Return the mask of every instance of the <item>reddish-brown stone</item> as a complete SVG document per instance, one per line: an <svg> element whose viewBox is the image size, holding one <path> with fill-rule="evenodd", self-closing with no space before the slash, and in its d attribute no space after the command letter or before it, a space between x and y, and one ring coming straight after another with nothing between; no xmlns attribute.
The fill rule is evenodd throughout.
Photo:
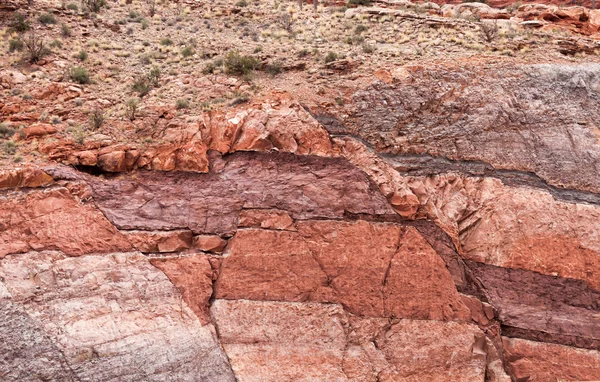
<svg viewBox="0 0 600 382"><path fill-rule="evenodd" d="M227 241L218 236L214 235L198 235L193 238L193 248L203 251L208 252L215 252L219 253L223 251L227 245Z"/></svg>
<svg viewBox="0 0 600 382"><path fill-rule="evenodd" d="M188 230L178 230L174 231L158 231L154 232L150 231L124 231L122 232L135 248L142 252L175 252L184 250L190 248L192 245L192 232Z"/></svg>
<svg viewBox="0 0 600 382"><path fill-rule="evenodd" d="M238 223L239 227L250 227L281 230L294 230L293 221L287 212L278 210L252 209L250 210L242 210L240 213L239 221Z"/></svg>
<svg viewBox="0 0 600 382"><path fill-rule="evenodd" d="M213 292L212 286L213 272L210 262L205 255L191 255L193 256L171 257L161 257L151 258L150 262L155 266L164 272L174 285L178 288L182 295L186 304L191 308L198 317L203 325L211 322L209 310L209 300Z"/></svg>
<svg viewBox="0 0 600 382"><path fill-rule="evenodd" d="M57 249L69 255L81 255L91 253L100 253L132 250L131 246L115 227L110 224L99 211L89 205L84 205L76 201L65 188L59 188L22 194L0 197L0 258L10 254L36 250Z"/></svg>

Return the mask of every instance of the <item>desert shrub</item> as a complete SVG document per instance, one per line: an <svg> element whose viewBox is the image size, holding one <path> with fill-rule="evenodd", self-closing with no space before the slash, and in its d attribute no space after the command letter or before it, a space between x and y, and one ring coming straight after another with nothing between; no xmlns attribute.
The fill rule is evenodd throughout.
<svg viewBox="0 0 600 382"><path fill-rule="evenodd" d="M75 56L75 58L79 59L81 61L85 61L88 57L88 53L82 50L83 51L78 52Z"/></svg>
<svg viewBox="0 0 600 382"><path fill-rule="evenodd" d="M38 21L43 24L46 25L52 24L56 24L56 21L55 16L49 13L44 13L46 14L43 14L38 17Z"/></svg>
<svg viewBox="0 0 600 382"><path fill-rule="evenodd" d="M22 51L24 48L24 44L22 40L18 38L14 39L9 40L9 52Z"/></svg>
<svg viewBox="0 0 600 382"><path fill-rule="evenodd" d="M326 56L325 57L325 63L329 63L337 60L338 59L338 55L334 52L330 52L332 51L328 52Z"/></svg>
<svg viewBox="0 0 600 382"><path fill-rule="evenodd" d="M293 18L291 14L287 12L283 12L281 13L280 13L278 21L284 30L291 34L293 33L293 28L294 22Z"/></svg>
<svg viewBox="0 0 600 382"><path fill-rule="evenodd" d="M360 34L368 30L368 27L362 24L360 24L355 27L354 32L356 34Z"/></svg>
<svg viewBox="0 0 600 382"><path fill-rule="evenodd" d="M190 103L189 100L185 99L178 99L176 102L176 107L178 110L183 109L187 109L190 107Z"/></svg>
<svg viewBox="0 0 600 382"><path fill-rule="evenodd" d="M67 8L67 9L77 12L79 9L78 5L74 3L70 3L66 6Z"/></svg>
<svg viewBox="0 0 600 382"><path fill-rule="evenodd" d="M240 0L236 2L236 6L240 7L244 7L248 6L248 2L245 0Z"/></svg>
<svg viewBox="0 0 600 382"><path fill-rule="evenodd" d="M72 34L70 27L66 24L64 22L61 26L61 32L62 36L67 37L71 36Z"/></svg>
<svg viewBox="0 0 600 382"><path fill-rule="evenodd" d="M95 108L90 114L90 120L92 127L94 130L98 130L103 124L105 119L103 110L98 108Z"/></svg>
<svg viewBox="0 0 600 382"><path fill-rule="evenodd" d="M4 153L8 155L14 155L16 152L17 147L15 143L12 141L8 141L4 143L3 148Z"/></svg>
<svg viewBox="0 0 600 382"><path fill-rule="evenodd" d="M4 124L0 124L0 138L6 139L12 137L13 134L14 136L15 130L10 127Z"/></svg>
<svg viewBox="0 0 600 382"><path fill-rule="evenodd" d="M273 76L279 74L283 71L281 62L277 61L275 61L264 66L263 70Z"/></svg>
<svg viewBox="0 0 600 382"><path fill-rule="evenodd" d="M154 0L147 0L147 6L148 14L151 18L152 17L156 14L156 1Z"/></svg>
<svg viewBox="0 0 600 382"><path fill-rule="evenodd" d="M126 103L126 114L128 118L132 121L135 120L135 117L139 103L139 99L135 98L130 98Z"/></svg>
<svg viewBox="0 0 600 382"><path fill-rule="evenodd" d="M497 23L498 22L494 20L493 22L483 22L479 25L480 27L480 31L481 35L485 41L489 43L493 41L498 35L499 28Z"/></svg>
<svg viewBox="0 0 600 382"><path fill-rule="evenodd" d="M363 52L369 54L374 52L375 51L375 47L369 44L365 43L363 45L362 43L362 48Z"/></svg>
<svg viewBox="0 0 600 382"><path fill-rule="evenodd" d="M35 32L32 32L23 40L26 52L26 57L30 63L36 63L51 52L46 46L43 38L38 37Z"/></svg>
<svg viewBox="0 0 600 382"><path fill-rule="evenodd" d="M149 26L149 24L147 20L146 19L142 19L141 22L141 28L144 30L148 28Z"/></svg>
<svg viewBox="0 0 600 382"><path fill-rule="evenodd" d="M225 57L223 63L225 70L226 74L241 75L247 75L258 67L259 63L257 59L253 57L249 56L245 56L236 51L230 51Z"/></svg>
<svg viewBox="0 0 600 382"><path fill-rule="evenodd" d="M160 68L154 65L148 74L148 78L151 83L153 86L158 87L159 85L160 76L161 76Z"/></svg>
<svg viewBox="0 0 600 382"><path fill-rule="evenodd" d="M169 46L173 45L173 41L169 38L163 38L162 40L161 38L160 44L164 46Z"/></svg>
<svg viewBox="0 0 600 382"><path fill-rule="evenodd" d="M10 26L12 31L20 33L24 32L30 29L30 25L26 18L23 14L17 13L15 13L14 17Z"/></svg>
<svg viewBox="0 0 600 382"><path fill-rule="evenodd" d="M187 58L188 57L192 56L194 53L193 47L187 46L181 51L182 56Z"/></svg>
<svg viewBox="0 0 600 382"><path fill-rule="evenodd" d="M81 67L72 67L69 72L69 76L71 80L80 84L89 84L91 81L87 72L85 68Z"/></svg>
<svg viewBox="0 0 600 382"><path fill-rule="evenodd" d="M305 48L303 49L298 52L298 56L300 57L304 57L309 55L310 53L308 49Z"/></svg>
<svg viewBox="0 0 600 382"><path fill-rule="evenodd" d="M132 90L137 93L138 93L139 97L143 97L149 93L152 88L152 86L149 79L147 75L138 75L134 80L134 82L132 86Z"/></svg>
<svg viewBox="0 0 600 382"><path fill-rule="evenodd" d="M98 13L102 8L106 6L106 0L81 0L81 5L82 9L88 10L89 12Z"/></svg>
<svg viewBox="0 0 600 382"><path fill-rule="evenodd" d="M52 41L49 46L52 48L62 48L63 46L62 41L58 39Z"/></svg>
<svg viewBox="0 0 600 382"><path fill-rule="evenodd" d="M216 66L214 63L215 62L209 62L203 67L202 72L204 74L211 74L215 72Z"/></svg>
<svg viewBox="0 0 600 382"><path fill-rule="evenodd" d="M367 6L371 5L371 0L349 0L348 3L348 4L353 5L358 5Z"/></svg>

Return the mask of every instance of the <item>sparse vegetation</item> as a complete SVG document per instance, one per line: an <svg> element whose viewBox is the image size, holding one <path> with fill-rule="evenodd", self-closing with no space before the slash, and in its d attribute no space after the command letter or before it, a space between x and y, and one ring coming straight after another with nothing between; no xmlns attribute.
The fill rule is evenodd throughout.
<svg viewBox="0 0 600 382"><path fill-rule="evenodd" d="M137 98L130 98L126 103L126 114L130 121L134 121L136 116L137 109L139 104L139 99Z"/></svg>
<svg viewBox="0 0 600 382"><path fill-rule="evenodd" d="M367 6L371 5L371 0L349 0L348 3L350 5L358 5Z"/></svg>
<svg viewBox="0 0 600 382"><path fill-rule="evenodd" d="M19 38L15 38L17 39L13 39L9 40L9 52L21 51L24 49L24 45L23 41Z"/></svg>
<svg viewBox="0 0 600 382"><path fill-rule="evenodd" d="M7 139L13 136L15 132L16 131L12 128L4 124L0 124L0 138L5 139Z"/></svg>
<svg viewBox="0 0 600 382"><path fill-rule="evenodd" d="M94 130L98 130L103 124L105 119L103 110L99 108L95 108L91 113L90 115L90 119L91 125Z"/></svg>
<svg viewBox="0 0 600 382"><path fill-rule="evenodd" d="M69 72L69 76L71 80L77 83L82 84L89 84L91 81L88 74L86 69L83 67L72 67Z"/></svg>
<svg viewBox="0 0 600 382"><path fill-rule="evenodd" d="M61 33L63 37L68 37L72 35L72 33L70 27L66 24L64 22L61 26Z"/></svg>
<svg viewBox="0 0 600 382"><path fill-rule="evenodd" d="M178 110L185 109L189 109L190 105L190 104L189 100L185 99L178 99L176 102L176 107Z"/></svg>
<svg viewBox="0 0 600 382"><path fill-rule="evenodd" d="M83 51L78 52L74 57L81 61L85 61L88 57L88 56L87 52Z"/></svg>
<svg viewBox="0 0 600 382"><path fill-rule="evenodd" d="M249 56L245 56L236 51L230 51L225 57L223 63L226 74L241 75L247 75L258 67L259 63L257 59L253 57Z"/></svg>
<svg viewBox="0 0 600 382"><path fill-rule="evenodd" d="M29 23L24 15L20 13L15 13L10 29L15 32L20 33L21 33L25 32L31 28Z"/></svg>
<svg viewBox="0 0 600 382"><path fill-rule="evenodd" d="M496 39L499 30L498 25L496 19L492 22L486 21L479 24L481 34L484 40L489 43Z"/></svg>
<svg viewBox="0 0 600 382"><path fill-rule="evenodd" d="M25 47L27 60L31 63L36 63L40 61L44 57L50 53L50 51L46 46L43 38L39 37L33 30L23 41Z"/></svg>
<svg viewBox="0 0 600 382"><path fill-rule="evenodd" d="M38 17L38 21L42 24L47 25L52 24L56 24L56 19L53 14L48 13L44 13L46 14L43 14Z"/></svg>
<svg viewBox="0 0 600 382"><path fill-rule="evenodd" d="M188 57L192 56L194 53L193 47L187 46L181 51L182 56L187 58Z"/></svg>
<svg viewBox="0 0 600 382"><path fill-rule="evenodd" d="M82 9L87 10L90 12L95 13L99 13L102 8L106 6L106 0L81 0L81 5Z"/></svg>
<svg viewBox="0 0 600 382"><path fill-rule="evenodd" d="M328 52L326 56L325 57L325 63L329 63L337 60L338 59L338 55L334 52L330 52L332 51Z"/></svg>

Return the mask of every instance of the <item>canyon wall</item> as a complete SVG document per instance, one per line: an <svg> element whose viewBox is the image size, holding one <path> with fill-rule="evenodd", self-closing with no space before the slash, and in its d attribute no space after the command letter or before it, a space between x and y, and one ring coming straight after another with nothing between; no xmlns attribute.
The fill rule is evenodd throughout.
<svg viewBox="0 0 600 382"><path fill-rule="evenodd" d="M600 379L600 140L599 117L600 68L593 65L493 65L486 67L400 67L352 92L345 105L302 105L291 95L279 92L229 111L210 111L198 122L168 124L160 144L80 143L31 135L48 159L37 164L0 171L0 379L8 381L488 381L588 381Z"/></svg>

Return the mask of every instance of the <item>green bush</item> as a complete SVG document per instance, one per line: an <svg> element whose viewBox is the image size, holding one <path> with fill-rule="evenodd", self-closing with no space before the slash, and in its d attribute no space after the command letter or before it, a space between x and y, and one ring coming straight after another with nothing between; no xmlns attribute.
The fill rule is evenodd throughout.
<svg viewBox="0 0 600 382"><path fill-rule="evenodd" d="M182 56L187 58L188 57L192 56L194 53L194 51L192 47L186 46L181 52Z"/></svg>
<svg viewBox="0 0 600 382"><path fill-rule="evenodd" d="M257 59L253 57L240 55L240 53L236 51L231 51L225 56L224 61L224 66L226 74L241 75L247 75L258 67L259 63Z"/></svg>
<svg viewBox="0 0 600 382"><path fill-rule="evenodd" d="M4 153L8 155L14 155L16 152L17 147L15 143L12 141L8 141L4 143L3 148Z"/></svg>
<svg viewBox="0 0 600 382"><path fill-rule="evenodd" d="M43 14L38 17L38 21L43 24L46 25L52 24L56 24L56 21L55 16L49 13L45 13L47 14Z"/></svg>
<svg viewBox="0 0 600 382"><path fill-rule="evenodd" d="M273 76L279 74L283 71L281 62L275 61L277 62L270 63L266 65L265 65L263 70Z"/></svg>
<svg viewBox="0 0 600 382"><path fill-rule="evenodd" d="M78 4L73 3L69 3L67 6L67 9L77 12L79 9L77 5Z"/></svg>
<svg viewBox="0 0 600 382"><path fill-rule="evenodd" d="M161 38L160 44L164 46L169 46L173 45L173 41L169 38L163 38L162 40Z"/></svg>
<svg viewBox="0 0 600 382"><path fill-rule="evenodd" d="M30 25L23 14L17 13L16 13L12 22L11 26L11 30L20 33L24 32L30 29Z"/></svg>
<svg viewBox="0 0 600 382"><path fill-rule="evenodd" d="M80 84L89 84L91 81L89 77L85 68L81 67L74 67L70 69L70 71L69 76L71 80Z"/></svg>
<svg viewBox="0 0 600 382"><path fill-rule="evenodd" d="M83 51L81 51L75 55L75 58L79 59L81 61L85 61L88 57L88 56L87 52L86 52L82 50Z"/></svg>
<svg viewBox="0 0 600 382"><path fill-rule="evenodd" d="M9 52L22 51L24 48L24 44L22 40L18 38L17 39L13 39L9 40Z"/></svg>
<svg viewBox="0 0 600 382"><path fill-rule="evenodd" d="M82 0L82 8L94 13L98 13L102 8L106 6L106 0Z"/></svg>
<svg viewBox="0 0 600 382"><path fill-rule="evenodd" d="M371 0L349 0L348 3L348 4L353 5L360 5L367 6L371 5Z"/></svg>
<svg viewBox="0 0 600 382"><path fill-rule="evenodd" d="M133 91L138 93L139 97L143 97L149 93L152 88L150 81L146 75L140 75L135 78L132 88Z"/></svg>
<svg viewBox="0 0 600 382"><path fill-rule="evenodd" d="M61 32L62 36L67 37L71 36L72 34L71 30L67 24L63 23L61 26Z"/></svg>
<svg viewBox="0 0 600 382"><path fill-rule="evenodd" d="M236 4L236 6L240 7L244 7L248 6L248 2L245 0L239 0Z"/></svg>
<svg viewBox="0 0 600 382"><path fill-rule="evenodd" d="M183 109L187 109L190 107L190 103L189 100L185 99L178 99L176 102L176 107L178 110Z"/></svg>
<svg viewBox="0 0 600 382"><path fill-rule="evenodd" d="M0 124L0 138L6 139L12 137L13 134L14 136L15 130L10 127L3 124Z"/></svg>
<svg viewBox="0 0 600 382"><path fill-rule="evenodd" d="M332 51L328 52L325 58L325 63L329 63L337 60L338 59L338 55L334 52L330 52Z"/></svg>

